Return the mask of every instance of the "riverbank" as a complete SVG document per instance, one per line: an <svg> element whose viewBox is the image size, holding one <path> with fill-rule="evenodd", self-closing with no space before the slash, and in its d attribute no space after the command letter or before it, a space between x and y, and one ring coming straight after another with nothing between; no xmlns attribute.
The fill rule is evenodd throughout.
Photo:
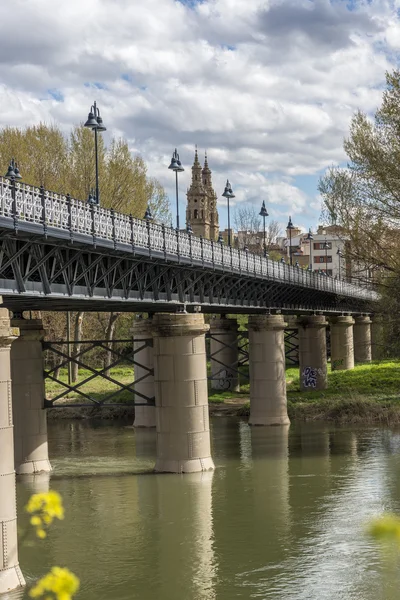
<svg viewBox="0 0 400 600"><path fill-rule="evenodd" d="M286 372L287 383L288 413L291 420L311 421L320 420L342 423L383 424L391 425L400 424L400 363L392 361L383 361L362 365L358 365L351 371L332 371L328 367L328 388L323 391L300 392L299 368L289 368ZM124 405L131 395L124 391L115 398L119 405L101 408L91 407L78 407L48 409L48 419L72 418L77 419L93 418L134 420L134 406ZM237 393L224 392L220 393L211 392L209 398L210 416L238 416L247 417L249 413L249 384L245 382ZM100 401L108 391L101 382L102 388L98 389L99 383L93 380L91 389L85 388L85 392ZM130 374L120 368L118 373L113 373L113 378L127 384ZM78 398L71 395L66 399L70 402L79 402ZM50 395L56 392L54 385L47 390Z"/></svg>

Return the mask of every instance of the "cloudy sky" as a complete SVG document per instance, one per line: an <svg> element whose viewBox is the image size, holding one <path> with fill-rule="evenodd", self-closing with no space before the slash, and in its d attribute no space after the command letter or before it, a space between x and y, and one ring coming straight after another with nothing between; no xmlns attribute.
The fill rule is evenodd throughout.
<svg viewBox="0 0 400 600"><path fill-rule="evenodd" d="M397 66L400 47L399 0L84 0L16 0L0 3L0 21L3 25L0 40L0 125L34 124L41 121L58 123L66 133L72 125L85 120L91 103L96 98L109 134L126 137L133 153L141 153L149 165L149 173L161 179L174 203L174 175L167 169L173 148L177 147L186 170L180 178L181 208L184 212L184 193L189 183L195 143L201 154L207 149L216 191L220 194L228 177L236 194L235 204L249 203L258 208L265 199L270 215L284 224L290 213L295 224L314 227L320 218L320 203L317 191L318 177L328 166L345 162L342 144L352 114L358 108L372 114L380 101L386 71ZM226 207L221 197L220 222L226 227Z"/></svg>

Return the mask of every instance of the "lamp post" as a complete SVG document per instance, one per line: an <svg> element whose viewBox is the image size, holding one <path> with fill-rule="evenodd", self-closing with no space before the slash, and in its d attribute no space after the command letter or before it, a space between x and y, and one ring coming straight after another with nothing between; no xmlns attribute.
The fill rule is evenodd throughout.
<svg viewBox="0 0 400 600"><path fill-rule="evenodd" d="M267 258L268 256L266 244L266 227L265 220L268 215L268 213L265 205L265 201L263 201L259 215L263 218L263 239L264 257Z"/></svg>
<svg viewBox="0 0 400 600"><path fill-rule="evenodd" d="M178 232L180 228L179 219L179 212L178 189L178 173L185 171L180 160L179 155L176 148L175 149L172 156L171 162L168 168L169 169L175 172L176 184L176 228Z"/></svg>
<svg viewBox="0 0 400 600"><path fill-rule="evenodd" d="M308 269L311 271L313 271L312 264L312 249L313 243L312 245L313 239L314 239L312 235L311 228L310 228L306 238L310 245L310 260Z"/></svg>
<svg viewBox="0 0 400 600"><path fill-rule="evenodd" d="M341 280L341 260L342 256L343 256L340 248L338 248L337 253L338 257L339 275L339 280Z"/></svg>
<svg viewBox="0 0 400 600"><path fill-rule="evenodd" d="M234 193L233 195L232 187L228 179L224 190L224 193L221 195L227 199L228 215L228 245L230 248L231 244L231 239L230 220L230 202L229 204L230 199L236 198L235 197Z"/></svg>
<svg viewBox="0 0 400 600"><path fill-rule="evenodd" d="M217 240L219 244L220 242L221 246L224 242L224 239L222 235L221 231L219 233L218 240Z"/></svg>
<svg viewBox="0 0 400 600"><path fill-rule="evenodd" d="M17 179L22 179L22 177L19 170L16 162L14 158L12 158L9 165L7 172L5 175L5 178L15 181Z"/></svg>
<svg viewBox="0 0 400 600"><path fill-rule="evenodd" d="M104 126L103 121L100 115L100 113L95 100L92 106L91 106L87 121L85 122L84 126L94 131L95 145L95 176L96 180L95 182L96 186L95 197L96 204L99 205L100 203L99 190L99 180L98 157L98 132L102 132L106 131L106 127Z"/></svg>
<svg viewBox="0 0 400 600"><path fill-rule="evenodd" d="M323 248L325 249L325 274L328 275L327 270L328 266L328 262L327 251L329 249L329 245L326 239L326 237Z"/></svg>
<svg viewBox="0 0 400 600"><path fill-rule="evenodd" d="M289 262L292 267L292 231L294 228L294 226L291 219L291 216L289 216L289 222L288 220L287 230L289 230Z"/></svg>
<svg viewBox="0 0 400 600"><path fill-rule="evenodd" d="M153 218L151 213L150 206L147 206L147 208L145 212L144 219L147 221L145 222L149 222L154 219Z"/></svg>

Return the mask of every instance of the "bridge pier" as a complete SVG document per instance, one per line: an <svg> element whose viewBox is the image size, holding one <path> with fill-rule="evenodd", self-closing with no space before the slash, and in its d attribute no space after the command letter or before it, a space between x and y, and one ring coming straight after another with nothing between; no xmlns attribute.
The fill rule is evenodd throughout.
<svg viewBox="0 0 400 600"><path fill-rule="evenodd" d="M302 316L298 318L299 326L299 353L300 375L300 389L304 391L327 389L327 360L326 337L326 329L327 323L324 315L311 315L309 316Z"/></svg>
<svg viewBox="0 0 400 600"><path fill-rule="evenodd" d="M211 373L212 377L211 384L212 389L227 391L240 391L238 368L238 325L236 320L222 317L222 318L213 319L210 324L210 332L211 336L210 343L210 353Z"/></svg>
<svg viewBox="0 0 400 600"><path fill-rule="evenodd" d="M371 320L369 316L355 316L354 335L354 359L356 363L362 363L371 362L372 358L371 343Z"/></svg>
<svg viewBox="0 0 400 600"><path fill-rule="evenodd" d="M249 425L286 425L290 424L287 412L286 381L285 374L285 350L284 331L286 324L282 315L271 315L265 316L251 315L248 322L249 334L249 343L250 393L250 412Z"/></svg>
<svg viewBox="0 0 400 600"><path fill-rule="evenodd" d="M33 320L19 318L11 320L11 326L20 328L20 336L11 347L11 369L13 404L15 469L17 474L28 474L51 471L51 467L48 456L47 428L46 411L43 406L45 394L44 386L42 341L45 334L41 320Z"/></svg>
<svg viewBox="0 0 400 600"><path fill-rule="evenodd" d="M202 314L174 313L176 314L156 314L153 319L154 353L154 372L156 405L157 455L155 470L159 472L187 473L214 469L214 464L211 456L208 405L208 393L205 344L205 334L208 329Z"/></svg>
<svg viewBox="0 0 400 600"><path fill-rule="evenodd" d="M154 374L150 372L154 370L154 358L152 334L152 318L145 320L139 320L134 323L131 331L133 335L134 361L140 364L134 364L135 380L144 379L135 384L135 401L138 402L146 402L146 399L136 393L137 392L149 398L154 398ZM155 406L135 406L135 414L134 427L156 427L156 411Z"/></svg>
<svg viewBox="0 0 400 600"><path fill-rule="evenodd" d="M332 371L337 370L350 370L354 368L354 346L353 331L354 319L350 316L336 316L329 318L331 334L331 367Z"/></svg>
<svg viewBox="0 0 400 600"><path fill-rule="evenodd" d="M17 523L15 477L14 464L14 446L13 431L10 353L11 345L18 334L18 329L10 327L9 313L7 309L0 309L0 453L0 479L1 483L0 492L0 594L24 586L25 582L18 563Z"/></svg>
<svg viewBox="0 0 400 600"><path fill-rule="evenodd" d="M382 360L384 357L384 334L382 317L380 315L376 315L372 318L371 329L371 348L372 360Z"/></svg>

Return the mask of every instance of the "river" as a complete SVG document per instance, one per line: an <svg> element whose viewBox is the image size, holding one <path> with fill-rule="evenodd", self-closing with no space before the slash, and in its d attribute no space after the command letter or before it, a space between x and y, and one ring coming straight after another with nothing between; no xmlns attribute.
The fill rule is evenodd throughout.
<svg viewBox="0 0 400 600"><path fill-rule="evenodd" d="M62 494L66 511L66 519L53 525L48 539L20 548L20 564L29 584L54 565L67 566L81 578L81 590L77 598L83 600L229 600L235 599L304 600L394 600L399 598L400 552L384 552L364 532L365 522L385 510L400 512L400 432L387 429L338 427L318 424L299 424L286 428L251 428L243 421L233 418L213 418L212 423L212 443L216 472L188 475L152 474L155 452L155 432L128 428L120 424L62 421L49 423L49 451L54 470L49 484ZM23 528L28 521L22 509L31 492L49 489L48 477L39 476L32 480L19 480L17 488L19 525ZM28 598L27 592L10 594L10 598Z"/></svg>

